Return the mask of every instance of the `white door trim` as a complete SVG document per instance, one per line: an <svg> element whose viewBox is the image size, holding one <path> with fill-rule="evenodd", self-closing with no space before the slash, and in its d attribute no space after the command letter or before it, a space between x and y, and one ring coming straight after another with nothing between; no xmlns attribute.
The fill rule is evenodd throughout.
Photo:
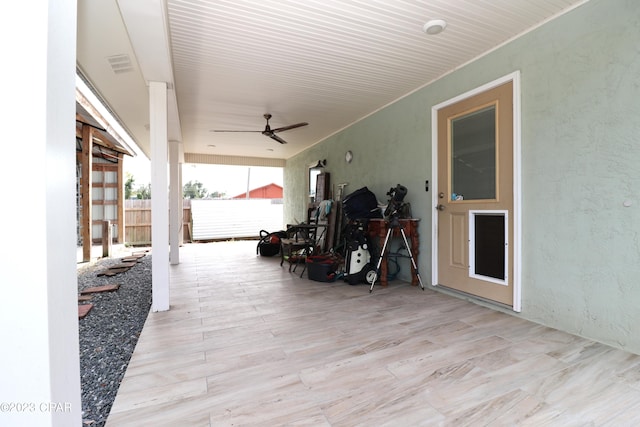
<svg viewBox="0 0 640 427"><path fill-rule="evenodd" d="M521 245L522 241L521 224L521 96L520 70L514 72L443 102L432 107L431 113L432 133L432 185L432 205L434 209L438 204L438 197L437 193L438 185L438 111L443 108L475 95L509 82L513 82L513 192L514 196L513 207L514 234L512 243L514 260L513 281L514 292L513 301L513 311L521 312ZM432 285L437 287L438 279L438 247L437 243L438 231L438 215L432 212Z"/></svg>

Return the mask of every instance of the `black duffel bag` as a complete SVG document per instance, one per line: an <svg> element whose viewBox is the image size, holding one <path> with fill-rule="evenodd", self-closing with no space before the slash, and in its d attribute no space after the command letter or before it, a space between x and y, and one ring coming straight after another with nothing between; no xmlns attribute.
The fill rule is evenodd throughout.
<svg viewBox="0 0 640 427"><path fill-rule="evenodd" d="M344 197L342 201L343 210L348 219L352 220L368 218L382 218L382 213L378 205L377 199L374 193L372 192L365 186Z"/></svg>
<svg viewBox="0 0 640 427"><path fill-rule="evenodd" d="M265 230L260 230L260 239L258 243L256 253L262 256L269 256L269 257L277 255L280 251L281 243L281 239L287 237L287 233L284 231L279 231L270 233Z"/></svg>

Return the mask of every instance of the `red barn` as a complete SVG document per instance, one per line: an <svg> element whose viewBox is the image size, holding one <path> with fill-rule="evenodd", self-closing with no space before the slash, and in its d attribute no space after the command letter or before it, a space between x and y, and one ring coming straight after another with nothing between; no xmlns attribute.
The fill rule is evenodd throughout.
<svg viewBox="0 0 640 427"><path fill-rule="evenodd" d="M283 187L280 186L274 183L269 184L249 191L249 198L254 199L279 199L283 198ZM247 198L247 193L243 193L231 198L236 199L242 199Z"/></svg>

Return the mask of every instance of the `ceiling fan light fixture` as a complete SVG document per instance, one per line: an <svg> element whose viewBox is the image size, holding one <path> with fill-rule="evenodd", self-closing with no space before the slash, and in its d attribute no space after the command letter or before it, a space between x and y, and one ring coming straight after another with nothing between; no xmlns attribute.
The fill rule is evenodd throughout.
<svg viewBox="0 0 640 427"><path fill-rule="evenodd" d="M446 21L439 19L434 19L425 23L423 27L424 32L429 35L436 35L440 33L445 29L447 25Z"/></svg>

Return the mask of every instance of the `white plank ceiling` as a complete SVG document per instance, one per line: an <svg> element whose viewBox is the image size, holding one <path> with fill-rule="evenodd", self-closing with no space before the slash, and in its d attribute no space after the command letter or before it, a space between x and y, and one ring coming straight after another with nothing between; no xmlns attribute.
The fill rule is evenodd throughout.
<svg viewBox="0 0 640 427"><path fill-rule="evenodd" d="M79 0L78 65L142 148L148 154L148 109L144 84L155 79L169 80L176 117L171 123L170 138L183 141L185 153L244 156L286 159L370 114L504 43L585 2L581 0L217 0ZM264 113L272 113L271 128L304 122L310 125L277 134L289 143L282 144L259 133L218 133L211 130L261 130L265 127ZM105 58L120 54L132 57L130 69L117 74ZM441 34L430 36L423 32L423 25L430 19L444 19L448 25Z"/></svg>

